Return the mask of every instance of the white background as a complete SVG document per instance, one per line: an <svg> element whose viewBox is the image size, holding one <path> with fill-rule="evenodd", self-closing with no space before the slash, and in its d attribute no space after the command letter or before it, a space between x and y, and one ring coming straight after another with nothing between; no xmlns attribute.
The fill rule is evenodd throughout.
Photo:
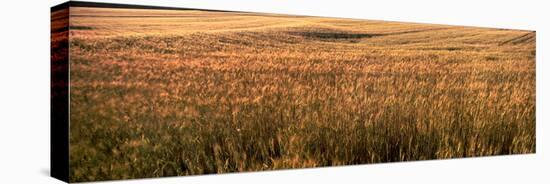
<svg viewBox="0 0 550 184"><path fill-rule="evenodd" d="M374 0L369 2L361 0L225 0L198 0L194 1L176 0L158 0L149 2L144 0L104 1L111 2L185 7L260 12L371 19L505 28L536 30L537 34L537 153L528 155L413 162L296 170L185 177L174 177L162 179L149 179L122 181L116 183L372 183L517 183L549 183L550 163L549 131L550 109L549 95L550 67L544 60L549 58L550 30L548 20L550 8L544 1L530 0L501 1L461 0L452 1L432 0ZM61 0L14 0L2 2L0 23L0 183L63 183L49 176L49 32L50 7L64 1Z"/></svg>

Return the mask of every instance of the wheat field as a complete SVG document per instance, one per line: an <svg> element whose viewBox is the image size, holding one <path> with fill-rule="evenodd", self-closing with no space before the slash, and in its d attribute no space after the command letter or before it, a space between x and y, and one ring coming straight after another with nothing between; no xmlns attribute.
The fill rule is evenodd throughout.
<svg viewBox="0 0 550 184"><path fill-rule="evenodd" d="M89 181L268 170L484 156L535 153L535 32L530 31L379 21L233 12L186 10L147 10L71 7L69 48L70 52L70 181Z"/></svg>

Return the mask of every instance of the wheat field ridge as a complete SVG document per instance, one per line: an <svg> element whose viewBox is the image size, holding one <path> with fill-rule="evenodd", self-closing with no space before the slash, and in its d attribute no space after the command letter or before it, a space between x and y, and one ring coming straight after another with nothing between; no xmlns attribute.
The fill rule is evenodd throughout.
<svg viewBox="0 0 550 184"><path fill-rule="evenodd" d="M499 155L535 153L535 32L530 31L346 19L235 12L188 10L158 10L72 7L70 11L70 181L89 181L284 169Z"/></svg>

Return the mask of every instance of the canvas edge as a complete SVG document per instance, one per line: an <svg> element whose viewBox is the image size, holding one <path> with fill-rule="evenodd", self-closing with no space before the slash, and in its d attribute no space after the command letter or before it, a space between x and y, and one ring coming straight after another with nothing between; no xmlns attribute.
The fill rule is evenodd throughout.
<svg viewBox="0 0 550 184"><path fill-rule="evenodd" d="M69 99L69 53L69 13L70 1L51 7L50 16L50 73L50 149L50 176L65 182L69 182ZM54 13L59 11L67 11L60 13L61 17L54 18ZM54 22L62 22L62 27L54 27Z"/></svg>

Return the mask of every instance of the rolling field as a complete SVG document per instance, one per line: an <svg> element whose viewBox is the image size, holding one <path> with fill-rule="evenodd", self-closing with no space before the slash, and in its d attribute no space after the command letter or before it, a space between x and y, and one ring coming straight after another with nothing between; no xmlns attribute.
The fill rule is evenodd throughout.
<svg viewBox="0 0 550 184"><path fill-rule="evenodd" d="M87 181L282 169L482 156L535 153L535 32L527 31L378 21L232 12L116 9L71 7L70 30L70 181Z"/></svg>

